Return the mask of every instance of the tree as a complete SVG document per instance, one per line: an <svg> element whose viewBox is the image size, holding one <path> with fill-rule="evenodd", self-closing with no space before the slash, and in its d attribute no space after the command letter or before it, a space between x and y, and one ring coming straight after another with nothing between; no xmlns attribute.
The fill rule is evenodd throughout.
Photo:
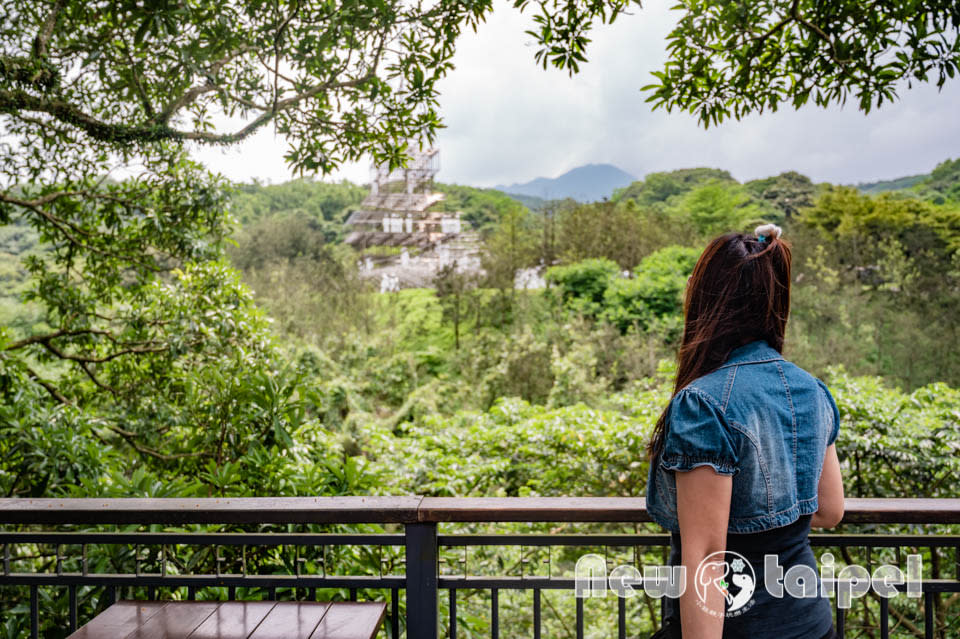
<svg viewBox="0 0 960 639"><path fill-rule="evenodd" d="M658 81L645 87L655 107L677 108L695 113L704 127L754 112L775 111L782 102L798 108L811 99L822 107L853 97L864 113L896 98L899 86L934 79L938 87L954 77L960 64L960 6L953 0L923 0L919 2L866 3L853 0L823 2L815 0L762 0L755 2L704 1L678 4L684 13L668 37L667 60L662 70L654 73Z"/></svg>
<svg viewBox="0 0 960 639"><path fill-rule="evenodd" d="M643 180L634 182L626 187L615 190L612 200L619 201L634 200L641 205L649 205L665 202L670 198L687 192L704 182L711 180L718 180L732 182L736 182L728 171L719 169L700 167L702 168L683 169L667 172L649 173Z"/></svg>
<svg viewBox="0 0 960 639"><path fill-rule="evenodd" d="M597 317L603 309L605 292L610 285L620 274L619 266L610 259L602 258L591 258L565 265L549 267L545 274L545 280L559 291L559 302L565 307L589 317Z"/></svg>
<svg viewBox="0 0 960 639"><path fill-rule="evenodd" d="M765 201L752 197L746 188L738 183L718 180L708 180L683 195L672 200L669 209L673 216L679 220L688 221L692 230L704 236L709 236L728 231L743 231L750 230L757 224L765 222L782 222L783 213Z"/></svg>
<svg viewBox="0 0 960 639"><path fill-rule="evenodd" d="M793 171L788 171L772 177L750 181L744 185L753 195L767 201L782 212L787 220L792 219L802 209L812 205L817 188L808 177Z"/></svg>
<svg viewBox="0 0 960 639"><path fill-rule="evenodd" d="M633 327L643 330L651 330L656 326L664 328L664 337L670 341L676 340L681 333L683 314L683 292L700 254L700 249L673 245L663 248L645 257L636 268L633 277L611 279L603 295L603 311L599 317L617 326L623 334Z"/></svg>
<svg viewBox="0 0 960 639"><path fill-rule="evenodd" d="M436 183L433 188L446 196L438 206L436 210L452 212L461 212L461 219L469 225L472 229L480 231L487 231L494 228L506 210L510 210L516 207L516 200L504 193L490 189L481 189L461 185Z"/></svg>
<svg viewBox="0 0 960 639"><path fill-rule="evenodd" d="M539 255L538 239L535 230L535 216L526 207L514 201L512 206L501 213L500 222L485 236L481 258L481 264L484 275L482 286L497 289L499 293L490 314L496 318L496 325L503 326L512 321L515 305L516 277L521 269L535 266Z"/></svg>
<svg viewBox="0 0 960 639"><path fill-rule="evenodd" d="M358 206L367 194L367 189L344 180L338 183L326 182L303 178L284 183L264 186L256 182L237 185L237 192L231 199L230 210L244 227L265 218L286 214L297 213L322 223L327 240L331 242L339 240L344 233L343 222L350 212Z"/></svg>
<svg viewBox="0 0 960 639"><path fill-rule="evenodd" d="M929 198L936 204L943 204L949 202L960 203L960 157L955 160L947 160L937 165L928 178L918 185L918 190L927 193Z"/></svg>
<svg viewBox="0 0 960 639"><path fill-rule="evenodd" d="M443 309L443 319L451 321L454 331L454 342L456 351L460 349L461 324L465 317L465 298L475 285L474 278L468 273L461 271L458 267L457 259L439 269L433 281L437 296Z"/></svg>
<svg viewBox="0 0 960 639"><path fill-rule="evenodd" d="M59 143L66 137L124 149L164 141L230 145L272 122L291 144L286 158L297 171L331 170L345 160L360 158L367 153L396 167L404 157L408 137L431 139L438 125L436 84L451 68L455 42L464 28L475 28L493 8L493 1L436 0L430 3L280 0L228 1L199 0L188 3L55 0L38 3L19 0L0 13L0 112L9 115L16 136L42 133ZM574 72L585 59L586 35L596 21L611 22L637 0L571 0L561 3L538 3L542 12L533 17L540 29L528 31L540 44L535 60ZM240 120L238 125L216 123L217 111ZM512 0L513 7L526 10L531 0Z"/></svg>
<svg viewBox="0 0 960 639"><path fill-rule="evenodd" d="M0 224L32 227L46 251L23 260L31 279L24 297L44 308L43 321L27 332L0 327L0 401L43 401L79 409L86 419L99 421L95 436L131 445L140 455L165 462L213 458L219 466L257 432L263 441L289 442L283 420L266 419L258 426L233 410L245 397L254 399L264 386L238 372L244 368L273 371L278 359L248 291L222 261L224 239L230 231L229 184L189 159L187 144L231 145L270 124L290 142L286 161L298 172L329 171L366 153L395 167L405 159L408 139L432 140L438 125L436 84L451 68L455 40L464 28L473 28L493 9L492 1L437 0L430 3L278 0L169 2L16 0L0 10ZM576 72L593 23L612 21L631 4L630 0L540 5L537 60ZM215 398L220 408L201 416L199 396ZM171 421L158 433L156 423L164 415ZM42 394L19 394L26 383ZM530 0L515 0L513 6L524 11Z"/></svg>
<svg viewBox="0 0 960 639"><path fill-rule="evenodd" d="M255 290L257 304L266 308L280 333L327 344L342 343L354 327L366 325L370 318L370 283L363 280L357 264L356 253L347 245L330 243L326 234L332 224L309 216L306 211L295 209L293 213L264 217L235 234L236 246L227 246L227 253L233 266L242 272L244 281Z"/></svg>
<svg viewBox="0 0 960 639"><path fill-rule="evenodd" d="M805 347L813 351L823 348L822 358L835 362L839 343L847 352L842 355L846 361L858 361L851 353L860 353L869 370L883 371L901 383L912 387L930 379L955 380L960 372L954 358L944 357L943 345L957 343L957 315L960 311L960 270L960 210L940 207L908 193L883 193L877 196L865 195L850 187L828 187L800 215L794 228L799 239L806 230L817 231L820 243L798 241L794 262L797 272L808 274L797 288L797 318L807 334L817 336Z"/></svg>
<svg viewBox="0 0 960 639"><path fill-rule="evenodd" d="M556 227L556 246L559 257L566 263L592 258L607 258L614 261L624 270L635 267L643 257L660 247L671 242L671 235L677 231L679 226L670 222L661 210L640 208L631 199L624 202L599 202L587 204L580 204L560 210L557 215Z"/></svg>

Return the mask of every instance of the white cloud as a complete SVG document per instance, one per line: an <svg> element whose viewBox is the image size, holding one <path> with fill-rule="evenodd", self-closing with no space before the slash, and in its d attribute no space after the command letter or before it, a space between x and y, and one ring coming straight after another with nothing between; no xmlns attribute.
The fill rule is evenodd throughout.
<svg viewBox="0 0 960 639"><path fill-rule="evenodd" d="M900 100L865 116L850 104L825 110L812 106L796 111L788 109L728 122L704 131L689 113L652 111L639 87L652 82L651 72L663 65L665 37L676 20L666 5L649 3L643 9L594 30L588 52L589 62L571 79L564 71L536 66L531 38L522 32L531 26L531 16L501 5L476 32L464 32L454 60L456 67L441 85L441 112L447 127L438 133L442 167L439 180L482 186L525 181L538 176L551 177L586 163L610 162L639 177L651 172L694 166L724 167L741 181L796 169L817 181L852 182L889 178L928 171L941 160L960 155L960 118L956 118L960 81L946 86L941 94L930 84L902 90ZM263 130L247 142L231 150L201 149L196 156L232 179L248 180L256 176L276 182L292 177L282 158L287 143ZM362 183L369 174L365 162L344 167L336 176Z"/></svg>

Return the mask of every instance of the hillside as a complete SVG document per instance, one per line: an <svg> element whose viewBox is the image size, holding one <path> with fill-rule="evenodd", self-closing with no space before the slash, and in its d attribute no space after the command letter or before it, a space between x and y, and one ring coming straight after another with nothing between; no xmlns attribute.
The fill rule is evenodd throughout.
<svg viewBox="0 0 960 639"><path fill-rule="evenodd" d="M531 196L547 200L556 200L569 198L582 202L592 202L610 198L615 190L625 187L633 182L637 178L610 164L589 164L571 170L555 178L540 177L525 183L514 184L507 186L496 186L495 189L512 195Z"/></svg>
<svg viewBox="0 0 960 639"><path fill-rule="evenodd" d="M908 189L913 187L930 178L929 173L898 178L891 180L879 181L867 183L861 183L855 186L861 192L867 194L876 194L884 192Z"/></svg>
<svg viewBox="0 0 960 639"><path fill-rule="evenodd" d="M951 202L960 202L960 157L955 160L948 159L940 163L928 174L908 176L891 180L857 184L856 188L865 194L875 194L891 191L906 191L919 196L936 204L943 204Z"/></svg>

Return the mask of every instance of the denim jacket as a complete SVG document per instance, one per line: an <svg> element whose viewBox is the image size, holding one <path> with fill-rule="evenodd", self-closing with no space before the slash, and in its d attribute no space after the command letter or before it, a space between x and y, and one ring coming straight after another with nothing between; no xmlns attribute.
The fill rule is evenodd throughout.
<svg viewBox="0 0 960 639"><path fill-rule="evenodd" d="M718 474L733 475L728 533L754 533L784 526L818 510L818 487L826 447L836 440L840 418L836 404L825 383L788 361L762 339L733 350L724 365L686 385L669 403L663 453L650 465L647 489L647 510L653 520L671 532L679 532L674 471L687 471L699 466L711 466Z"/></svg>

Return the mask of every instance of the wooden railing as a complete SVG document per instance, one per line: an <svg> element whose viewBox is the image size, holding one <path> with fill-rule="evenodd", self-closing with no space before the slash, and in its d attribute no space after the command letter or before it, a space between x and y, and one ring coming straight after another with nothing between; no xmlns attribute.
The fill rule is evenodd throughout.
<svg viewBox="0 0 960 639"><path fill-rule="evenodd" d="M131 523L177 524L230 523L342 523L507 522L565 521L570 522L650 522L644 497L524 497L478 498L405 496L348 496L344 497L213 498L190 499L166 498L0 499L0 524ZM960 499L904 499L847 498L843 524L884 523L960 523Z"/></svg>

